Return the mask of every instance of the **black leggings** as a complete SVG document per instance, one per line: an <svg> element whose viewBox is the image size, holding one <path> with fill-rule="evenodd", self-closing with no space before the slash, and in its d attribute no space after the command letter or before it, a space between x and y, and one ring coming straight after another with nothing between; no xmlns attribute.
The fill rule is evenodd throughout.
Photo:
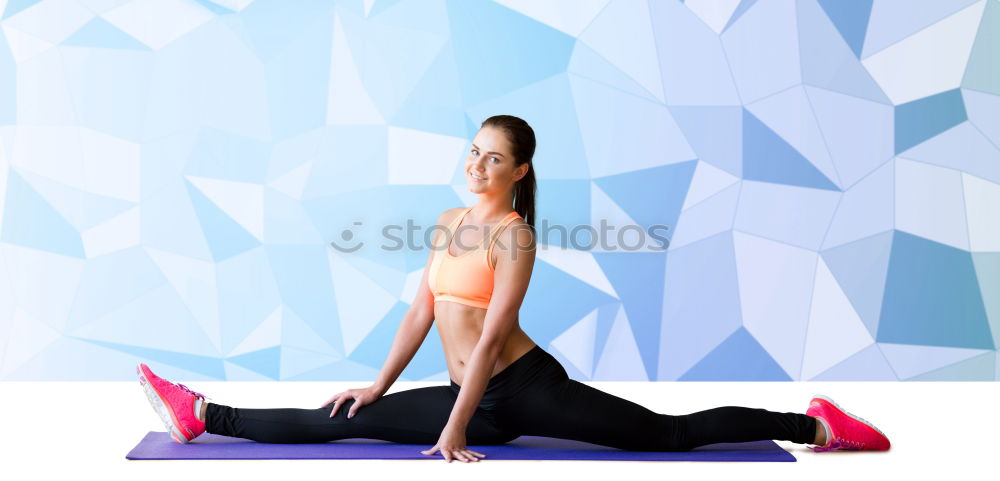
<svg viewBox="0 0 1000 481"><path fill-rule="evenodd" d="M490 379L483 397L467 427L466 442L470 446L506 443L523 435L540 436L575 440L632 451L686 451L705 444L778 439L809 445L815 440L816 418L803 414L734 406L719 407L685 415L660 414L635 403L570 379L561 364L541 347L537 346ZM347 420L346 415L355 400L344 402L334 418L328 417L333 403L318 409L283 408L267 409L235 408L210 402L206 412L206 432L268 443L319 443L348 438L364 438L411 444L435 445L448 420L461 387L452 380L451 385L420 388L390 393L359 409L353 418Z"/></svg>

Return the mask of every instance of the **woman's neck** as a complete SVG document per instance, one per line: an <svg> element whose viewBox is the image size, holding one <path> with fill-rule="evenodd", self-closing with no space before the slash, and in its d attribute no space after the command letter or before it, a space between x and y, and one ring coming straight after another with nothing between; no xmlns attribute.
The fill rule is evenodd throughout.
<svg viewBox="0 0 1000 481"><path fill-rule="evenodd" d="M498 198L490 198L480 195L478 202L474 205L472 209L475 213L476 220L481 222L500 219L514 210L512 206L512 199L508 196L502 199Z"/></svg>

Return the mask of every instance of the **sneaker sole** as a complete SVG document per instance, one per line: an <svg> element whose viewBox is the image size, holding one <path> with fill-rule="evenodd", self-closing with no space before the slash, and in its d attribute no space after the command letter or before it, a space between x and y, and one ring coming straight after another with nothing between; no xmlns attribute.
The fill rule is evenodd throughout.
<svg viewBox="0 0 1000 481"><path fill-rule="evenodd" d="M884 437L888 438L882 431L869 422L864 419L850 413L841 408L838 404L831 399L823 395L816 394L818 395L813 396L813 399L821 399L831 404L839 411L843 414L862 423L871 428L877 432Z"/></svg>
<svg viewBox="0 0 1000 481"><path fill-rule="evenodd" d="M186 444L190 442L177 427L178 423L171 408L164 401L160 395L145 376L140 367L137 369L139 376L139 380L150 403L153 408L161 418L173 440L182 444Z"/></svg>

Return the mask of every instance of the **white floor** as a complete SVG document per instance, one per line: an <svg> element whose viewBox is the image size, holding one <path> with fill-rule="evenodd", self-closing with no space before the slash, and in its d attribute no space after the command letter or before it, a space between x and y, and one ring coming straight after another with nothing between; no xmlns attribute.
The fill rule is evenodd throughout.
<svg viewBox="0 0 1000 481"><path fill-rule="evenodd" d="M714 479L796 479L873 479L873 473L916 479L957 479L976 473L987 479L998 474L998 446L993 435L1000 431L1000 383L865 382L673 383L597 382L588 384L666 414L682 414L725 405L756 407L777 411L804 412L813 394L826 394L848 411L876 424L894 443L889 452L813 452L805 445L776 441L799 459L794 463L719 462L494 461L488 458L478 463L445 462L440 456L425 460L128 461L124 456L149 431L165 430L136 382L1 382L0 462L6 479L39 479L44 474L65 475L67 479L195 479L234 479L306 480L377 475L379 479L477 479L555 479L568 475L596 479L698 479L691 477L709 475ZM315 383L193 382L184 384L222 404L241 407L319 407L332 395L349 387L364 387L364 383ZM391 392L441 383L397 383Z"/></svg>

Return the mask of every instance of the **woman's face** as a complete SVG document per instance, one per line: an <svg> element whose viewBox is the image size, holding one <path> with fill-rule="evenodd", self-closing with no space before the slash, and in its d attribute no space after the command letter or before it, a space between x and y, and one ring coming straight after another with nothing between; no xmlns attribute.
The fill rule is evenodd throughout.
<svg viewBox="0 0 1000 481"><path fill-rule="evenodd" d="M489 127L483 127L477 134L473 140L466 161L466 177L470 192L478 193L510 191L515 183L525 175L529 166L525 163L520 166L516 166L509 141L504 133L500 130Z"/></svg>

